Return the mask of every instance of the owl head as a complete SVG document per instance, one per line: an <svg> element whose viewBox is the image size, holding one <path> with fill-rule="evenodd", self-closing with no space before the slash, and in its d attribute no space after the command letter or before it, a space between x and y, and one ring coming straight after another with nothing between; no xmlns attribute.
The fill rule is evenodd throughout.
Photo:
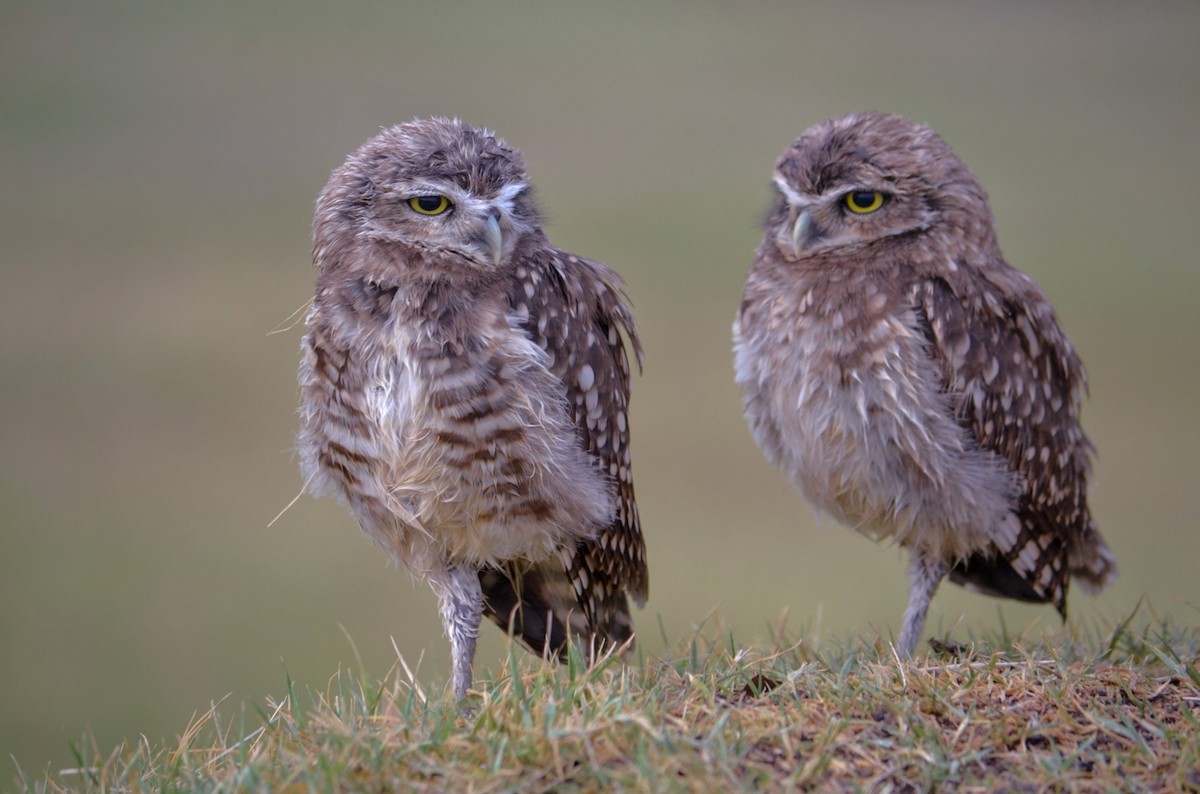
<svg viewBox="0 0 1200 794"><path fill-rule="evenodd" d="M396 269L419 267L427 274L438 269L486 274L504 266L523 237L541 228L522 154L486 129L477 129L457 119L429 118L389 127L362 145L334 172L318 200L314 220L314 260L319 268L352 268L365 262L377 270L384 263Z"/></svg>
<svg viewBox="0 0 1200 794"><path fill-rule="evenodd" d="M775 199L767 221L768 235L785 259L794 261L837 250L858 248L907 236L915 240L938 229L952 230L959 240L987 248L995 245L986 193L974 175L934 131L901 117L867 112L826 121L807 130L780 157L774 170Z"/></svg>

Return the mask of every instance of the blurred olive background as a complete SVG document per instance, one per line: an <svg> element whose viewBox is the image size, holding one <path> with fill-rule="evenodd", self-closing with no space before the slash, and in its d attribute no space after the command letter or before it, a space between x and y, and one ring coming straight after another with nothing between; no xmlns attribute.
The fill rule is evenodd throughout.
<svg viewBox="0 0 1200 794"><path fill-rule="evenodd" d="M1200 534L1196 529L1200 307L1196 190L1200 179L1200 4L1184 3L651 3L631 1L595 3L3 3L0 7L0 763L0 780L13 780L12 753L29 774L73 764L66 744L91 728L105 753L123 739L173 740L194 715L228 694L224 714L285 691L285 674L319 689L343 665L383 677L395 659L391 638L428 686L443 686L448 658L431 593L385 562L336 503L302 498L268 528L302 486L290 448L296 423L294 377L302 328L289 319L312 295L309 230L313 201L333 167L382 126L429 114L455 115L496 130L526 154L555 243L609 263L625 275L647 350L646 373L633 385L634 468L651 563L651 601L639 617L647 655L683 640L715 613L742 643L764 642L785 607L790 627L814 637L893 637L907 593L902 556L815 517L760 456L744 426L731 373L730 326L767 204L773 160L809 124L867 107L901 113L939 129L989 188L1006 256L1044 285L1091 373L1085 424L1101 451L1092 504L1123 569L1120 581L1097 600L1075 591L1071 625L1086 631L1129 614L1141 598L1181 623L1196 623ZM933 604L931 632L1057 631L1054 610L1001 603L946 586ZM487 678L505 653L500 633L488 627L477 668Z"/></svg>

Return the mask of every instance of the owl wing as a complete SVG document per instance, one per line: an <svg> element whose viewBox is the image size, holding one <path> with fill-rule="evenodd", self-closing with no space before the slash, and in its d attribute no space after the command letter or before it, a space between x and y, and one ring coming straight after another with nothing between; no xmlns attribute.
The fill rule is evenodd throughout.
<svg viewBox="0 0 1200 794"><path fill-rule="evenodd" d="M522 259L511 296L512 307L532 339L550 355L550 370L562 380L570 413L582 443L614 486L615 512L612 522L594 538L562 551L561 557L536 564L514 562L507 570L487 569L481 572L489 617L535 651L565 657L568 633L591 640L589 650L622 645L633 633L628 597L643 605L649 592L646 555L635 498L630 464L628 408L631 372L626 337L640 366L643 354L619 276L606 266L544 245Z"/></svg>
<svg viewBox="0 0 1200 794"><path fill-rule="evenodd" d="M1048 298L1031 278L1000 261L985 269L959 267L942 276L919 280L909 294L923 320L933 357L940 367L945 390L954 396L958 420L982 448L997 454L1018 477L1021 487L1015 511L1019 527L1011 537L997 540L995 550L960 561L950 574L952 580L991 594L1029 601L1050 602L1065 616L1068 574L1081 574L1086 582L1100 587L1116 574L1111 556L1096 530L1085 499L1093 449L1078 420L1086 376L1080 360L1060 328Z"/></svg>

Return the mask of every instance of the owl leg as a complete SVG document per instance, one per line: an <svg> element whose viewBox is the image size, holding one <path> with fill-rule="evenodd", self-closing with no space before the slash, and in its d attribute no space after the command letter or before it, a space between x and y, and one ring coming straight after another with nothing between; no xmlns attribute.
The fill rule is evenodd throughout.
<svg viewBox="0 0 1200 794"><path fill-rule="evenodd" d="M930 603L940 583L950 570L950 564L944 560L932 557L919 550L914 550L908 568L908 575L910 586L908 605L904 614L902 628L897 649L898 655L905 660L911 658L921 637Z"/></svg>
<svg viewBox="0 0 1200 794"><path fill-rule="evenodd" d="M465 700L473 678L473 663L483 608L483 597L477 569L464 565L458 565L430 577L429 581L440 602L439 608L445 631L451 645L453 691L457 701Z"/></svg>

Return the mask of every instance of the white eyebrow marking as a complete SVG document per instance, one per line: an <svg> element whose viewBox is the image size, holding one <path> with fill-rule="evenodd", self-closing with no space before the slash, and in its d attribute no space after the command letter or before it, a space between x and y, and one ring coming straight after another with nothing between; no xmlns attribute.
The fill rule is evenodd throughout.
<svg viewBox="0 0 1200 794"><path fill-rule="evenodd" d="M773 179L774 183L780 191L784 195L791 206L797 208L802 208L812 203L796 191L784 181L781 175L776 174Z"/></svg>
<svg viewBox="0 0 1200 794"><path fill-rule="evenodd" d="M410 179L399 185L387 186L380 191L381 195L404 201L424 196L441 196L446 198L455 209L464 209L470 201L470 196L455 185L446 182L426 179ZM430 216L444 219L452 213L448 212L435 216Z"/></svg>
<svg viewBox="0 0 1200 794"><path fill-rule="evenodd" d="M506 185L502 188L497 197L497 202L510 202L520 194L526 190L527 186L525 182L521 181Z"/></svg>
<svg viewBox="0 0 1200 794"><path fill-rule="evenodd" d="M492 204L494 206L500 209L506 214L511 213L513 200L527 189L527 184L523 181L517 182L505 185L498 193Z"/></svg>

